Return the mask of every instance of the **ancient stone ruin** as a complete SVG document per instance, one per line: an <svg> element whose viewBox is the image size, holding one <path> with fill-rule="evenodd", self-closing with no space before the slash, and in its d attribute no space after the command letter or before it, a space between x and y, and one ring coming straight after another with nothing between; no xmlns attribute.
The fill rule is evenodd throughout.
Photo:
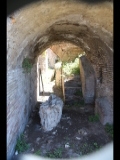
<svg viewBox="0 0 120 160"><path fill-rule="evenodd" d="M61 118L63 105L63 101L60 98L53 94L51 94L49 98L45 103L44 101L40 107L39 114L41 120L41 124L45 132L46 131L50 131L55 127L56 127L58 123L59 123Z"/></svg>
<svg viewBox="0 0 120 160"><path fill-rule="evenodd" d="M106 1L98 3L90 3L86 0L85 3L81 0L69 0L71 1L63 0L41 0L30 5L28 4L21 6L20 7L17 1L13 3L9 2L7 8L8 12L7 17L7 160L10 160L12 155L14 154L16 142L18 137L24 130L30 116L31 112L34 108L37 102L37 84L39 79L37 69L37 62L38 58L46 49L55 44L62 42L68 42L73 44L82 49L86 53L86 57L81 59L82 72L81 73L83 77L82 80L82 86L83 94L87 101L91 102L95 104L95 112L99 114L102 124L105 124L106 122L113 123L113 71L113 22L113 2ZM30 73L23 73L22 64L25 58L31 59L32 63L32 67ZM90 70L93 71L89 75L85 66L87 64L87 60L91 66ZM63 50L59 49L63 53L60 57L64 58L64 47ZM91 84L92 88L91 93L88 84ZM53 50L58 51L54 45ZM89 80L94 80L90 83Z"/></svg>

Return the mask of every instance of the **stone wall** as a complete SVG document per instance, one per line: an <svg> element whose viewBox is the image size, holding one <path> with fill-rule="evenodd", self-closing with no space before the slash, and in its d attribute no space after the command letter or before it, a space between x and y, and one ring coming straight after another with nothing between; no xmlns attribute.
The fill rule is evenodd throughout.
<svg viewBox="0 0 120 160"><path fill-rule="evenodd" d="M95 100L95 85L96 87L95 82L95 75L94 70L92 66L86 57L87 56L83 56L81 57L80 58L80 74L82 86L82 91L85 103L88 104L94 104Z"/></svg>
<svg viewBox="0 0 120 160"><path fill-rule="evenodd" d="M15 145L17 141L18 136L22 133L30 115L31 110L32 110L36 103L37 95L36 90L37 84L36 80L38 80L33 78L36 77L36 65L33 65L31 72L32 73L23 73L23 71L24 71L22 67L11 70L10 69L7 73L7 153L8 159L12 156L14 151Z"/></svg>
<svg viewBox="0 0 120 160"><path fill-rule="evenodd" d="M58 60L58 56L53 52L53 49L52 51L49 47L46 51L46 52L48 56L48 67L52 69L56 68L55 67L56 60Z"/></svg>

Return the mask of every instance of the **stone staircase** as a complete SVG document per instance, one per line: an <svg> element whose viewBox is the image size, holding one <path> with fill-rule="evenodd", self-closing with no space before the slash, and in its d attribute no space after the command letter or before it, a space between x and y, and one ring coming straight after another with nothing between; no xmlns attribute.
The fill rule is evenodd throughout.
<svg viewBox="0 0 120 160"><path fill-rule="evenodd" d="M77 106L84 105L84 101L82 93L82 88L80 79L80 75L75 75L77 76L73 76L65 77L64 80L64 97L65 105L66 105L73 106L71 105Z"/></svg>

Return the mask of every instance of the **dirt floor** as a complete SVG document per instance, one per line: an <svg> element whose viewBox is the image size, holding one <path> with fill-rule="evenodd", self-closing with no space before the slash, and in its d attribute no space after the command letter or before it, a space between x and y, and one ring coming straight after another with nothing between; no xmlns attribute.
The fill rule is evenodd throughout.
<svg viewBox="0 0 120 160"><path fill-rule="evenodd" d="M83 155L87 154L99 149L106 144L112 141L112 137L106 132L105 127L99 121L98 117L95 116L94 111L94 105L85 105L83 102L83 97L81 94L81 85L80 80L78 75L77 77L71 78L73 79L69 78L65 81L65 96L67 100L67 103L64 103L61 120L58 124L52 131L46 132L43 130L40 122L39 111L40 106L42 102L38 102L35 107L35 108L32 112L21 139L17 142L17 148L15 154L14 159L18 156L15 156L19 153L30 153L38 155L45 157L54 158L70 158L79 157ZM57 94L58 97L61 92L61 91L54 88L55 83L54 81L49 83L48 83L44 86L46 86L45 91L50 95L54 90L54 94ZM78 89L79 88L80 93L76 95L74 89L73 91L73 87ZM79 102L74 98L78 96ZM43 98L41 96L40 100L44 99L44 95ZM77 106L76 103L71 103L73 102L77 102ZM72 101L71 99L72 96ZM17 152L18 149L18 153Z"/></svg>
<svg viewBox="0 0 120 160"><path fill-rule="evenodd" d="M78 157L87 154L96 150L108 143L112 141L112 139L105 130L105 127L98 121L93 120L93 122L90 121L90 116L94 115L94 106L90 105L80 106L71 106L73 107L65 106L63 107L63 111L62 115L61 120L57 126L53 130L48 132L44 132L41 126L40 122L40 118L38 113L40 105L40 103L38 103L35 108L30 117L28 124L27 124L23 134L24 138L24 143L28 145L28 146L27 150L22 152L23 153L31 153L45 157L56 158L65 158Z"/></svg>

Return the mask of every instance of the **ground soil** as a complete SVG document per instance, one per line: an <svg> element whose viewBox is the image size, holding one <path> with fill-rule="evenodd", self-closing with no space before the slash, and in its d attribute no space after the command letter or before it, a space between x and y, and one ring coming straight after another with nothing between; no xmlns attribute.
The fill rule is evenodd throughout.
<svg viewBox="0 0 120 160"><path fill-rule="evenodd" d="M97 122L91 122L89 121L89 117L90 115L94 115L94 106L88 105L78 108L80 107L75 107L73 106L72 108L64 106L62 115L61 120L57 126L53 130L48 132L44 132L40 123L40 118L38 113L39 109L40 103L38 103L35 109L32 113L28 123L24 131L24 139L27 144L29 144L29 149L23 153L29 153L38 154L44 157L59 158L65 158L78 157L94 151L98 149L108 143L112 141L112 138L106 132L104 127L99 121Z"/></svg>
<svg viewBox="0 0 120 160"><path fill-rule="evenodd" d="M25 151L22 153L31 153L39 155L44 157L57 158L64 158L79 157L83 155L87 154L99 149L103 146L112 141L112 137L105 131L105 126L104 126L98 121L91 122L89 118L89 117L93 115L94 117L94 105L87 105L80 103L79 102L77 106L75 103L70 105L71 104L65 104L63 108L62 116L60 121L58 124L52 131L46 132L42 129L41 122L40 124L39 110L41 103L42 102L38 102L35 107L35 108L32 112L23 134L25 143L29 145L29 148ZM66 83L66 86L74 86L76 84L76 80L74 85L72 81L69 81L69 83ZM70 85L68 84L72 82L72 84ZM69 93L71 93L70 90Z"/></svg>

